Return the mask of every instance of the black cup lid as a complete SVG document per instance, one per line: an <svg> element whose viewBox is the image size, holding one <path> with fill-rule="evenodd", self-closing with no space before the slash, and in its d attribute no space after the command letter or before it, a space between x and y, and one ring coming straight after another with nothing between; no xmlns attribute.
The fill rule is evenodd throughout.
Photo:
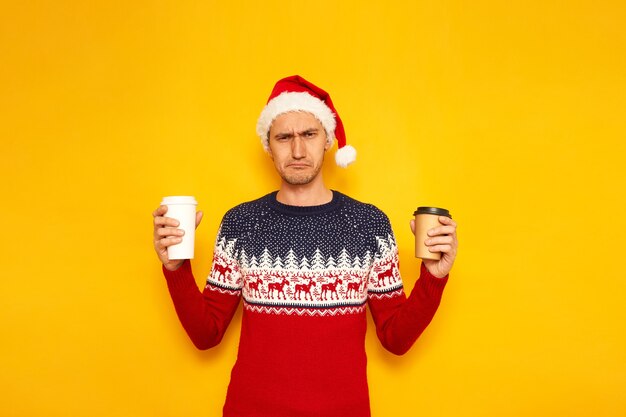
<svg viewBox="0 0 626 417"><path fill-rule="evenodd" d="M420 214L428 214L441 216L445 216L451 218L453 218L452 217L447 209L440 208L434 207L429 207L421 206L423 207L418 207L416 211L413 214L414 216Z"/></svg>

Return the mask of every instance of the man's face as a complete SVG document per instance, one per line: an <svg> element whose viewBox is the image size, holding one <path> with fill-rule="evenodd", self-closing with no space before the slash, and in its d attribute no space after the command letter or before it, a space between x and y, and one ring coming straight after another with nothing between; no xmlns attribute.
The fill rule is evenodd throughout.
<svg viewBox="0 0 626 417"><path fill-rule="evenodd" d="M332 146L327 142L327 135L321 123L309 112L289 112L280 115L272 123L269 134L269 147L270 155L278 172L284 181L292 185L301 185L310 183L318 176L324 159L324 152Z"/></svg>

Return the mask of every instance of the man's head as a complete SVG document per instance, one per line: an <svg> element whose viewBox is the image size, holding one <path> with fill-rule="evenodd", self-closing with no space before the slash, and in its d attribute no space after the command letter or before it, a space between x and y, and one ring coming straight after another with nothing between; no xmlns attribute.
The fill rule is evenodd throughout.
<svg viewBox="0 0 626 417"><path fill-rule="evenodd" d="M280 176L289 185L302 185L311 183L318 175L322 166L325 152L332 146L332 141L328 140L327 132L320 122L312 113L301 111L283 113L274 119L268 134L268 152Z"/></svg>
<svg viewBox="0 0 626 417"><path fill-rule="evenodd" d="M338 150L335 157L336 163L340 166L345 167L356 160L356 149L346 144L345 133L342 122L329 96L325 91L296 75L279 80L274 87L266 105L260 115L256 129L265 149L269 152L270 132L276 119L283 114L298 112L305 112L313 116L320 124L324 131L328 145L327 149L331 147L332 141L336 138L338 142Z"/></svg>

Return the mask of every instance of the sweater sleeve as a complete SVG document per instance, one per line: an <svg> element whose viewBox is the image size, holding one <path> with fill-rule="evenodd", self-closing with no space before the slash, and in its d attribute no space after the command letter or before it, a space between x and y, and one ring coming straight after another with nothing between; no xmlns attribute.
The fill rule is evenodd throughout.
<svg viewBox="0 0 626 417"><path fill-rule="evenodd" d="M204 350L216 346L221 340L236 310L240 300L240 290L228 289L213 285L209 279L202 293L196 284L192 271L190 261L186 260L181 267L174 271L169 271L163 267L163 271L174 306L180 322L195 346L199 349Z"/></svg>
<svg viewBox="0 0 626 417"><path fill-rule="evenodd" d="M372 248L374 259L370 270L368 282L368 303L376 328L377 335L383 346L392 353L401 355L407 352L431 321L439 305L448 277L440 278L431 275L422 262L420 270L420 276L408 298L405 294L399 268L398 247L389 220L381 211L373 211L377 219L370 224L376 225L374 233L375 239Z"/></svg>
<svg viewBox="0 0 626 417"><path fill-rule="evenodd" d="M376 328L377 335L383 346L389 351L397 355L402 355L408 351L432 320L440 302L448 277L441 278L433 277L422 263L420 276L407 299L402 288L386 293L370 293L368 300L369 306Z"/></svg>

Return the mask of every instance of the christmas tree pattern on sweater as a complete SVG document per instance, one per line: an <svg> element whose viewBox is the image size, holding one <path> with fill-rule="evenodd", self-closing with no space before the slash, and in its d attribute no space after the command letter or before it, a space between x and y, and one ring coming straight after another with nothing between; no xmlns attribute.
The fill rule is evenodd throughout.
<svg viewBox="0 0 626 417"><path fill-rule="evenodd" d="M213 268L207 280L207 289L244 297L244 308L256 312L274 314L329 315L363 313L368 298L396 297L402 294L403 288L398 266L398 250L388 219L382 212L373 206L356 201L338 192L333 192L333 200L328 204L312 207L296 207L283 205L276 201L275 193L236 207L225 215L216 240Z"/></svg>

